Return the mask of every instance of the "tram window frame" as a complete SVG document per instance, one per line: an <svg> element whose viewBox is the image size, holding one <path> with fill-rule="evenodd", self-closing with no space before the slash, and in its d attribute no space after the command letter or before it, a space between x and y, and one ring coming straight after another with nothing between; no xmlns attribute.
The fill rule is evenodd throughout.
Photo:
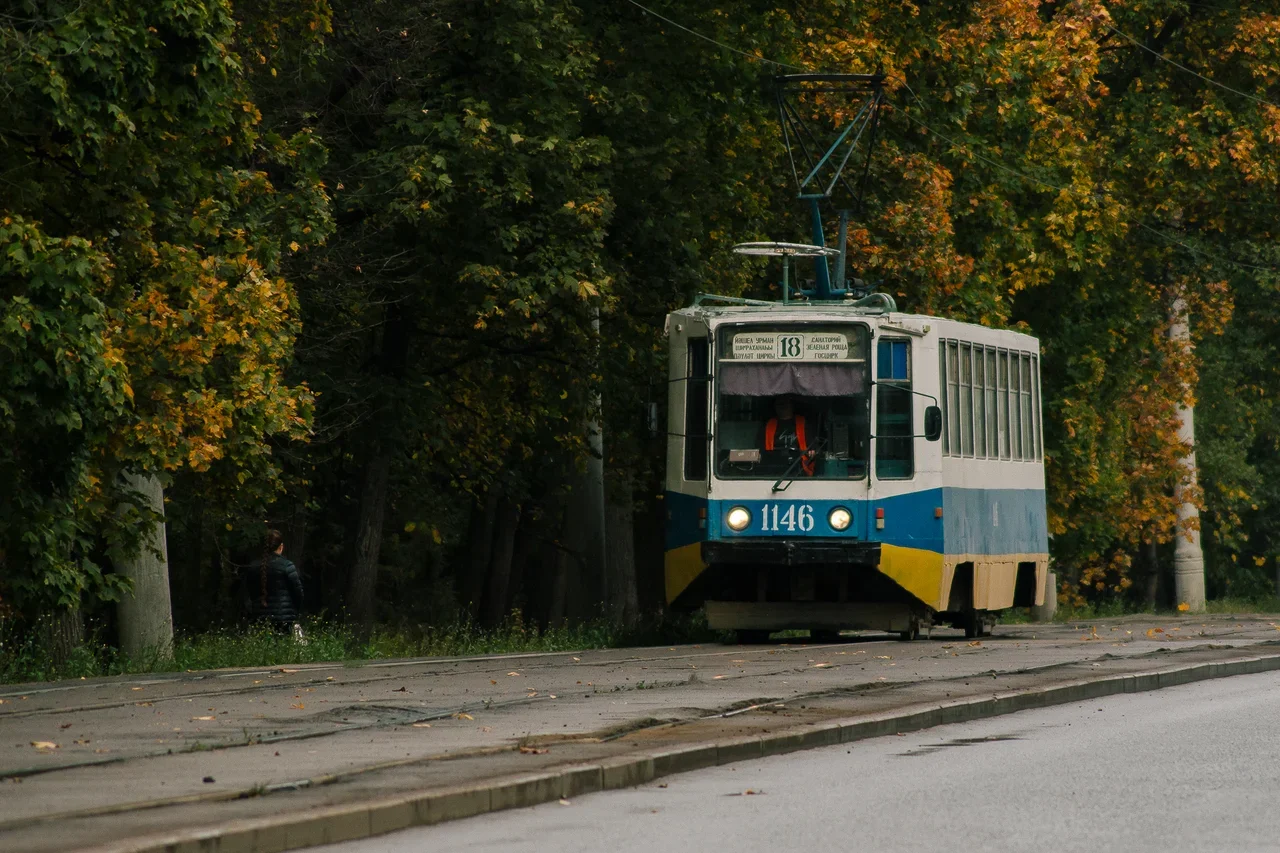
<svg viewBox="0 0 1280 853"><path fill-rule="evenodd" d="M710 446L710 337L689 338L686 347L686 384L683 475L686 482L705 482L709 479Z"/></svg>
<svg viewBox="0 0 1280 853"><path fill-rule="evenodd" d="M961 438L959 408L959 382L958 341L948 340L946 344L947 360L946 376L949 398L951 404L946 411L947 435L947 440L946 454L953 456L961 456Z"/></svg>
<svg viewBox="0 0 1280 853"><path fill-rule="evenodd" d="M1031 355L1023 352L1020 356L1020 400L1023 417L1023 435L1024 461L1034 460L1035 452L1035 440L1034 413L1032 401L1031 360Z"/></svg>
<svg viewBox="0 0 1280 853"><path fill-rule="evenodd" d="M973 457L973 410L972 387L972 342L962 341L959 345L960 423L961 456Z"/></svg>
<svg viewBox="0 0 1280 853"><path fill-rule="evenodd" d="M985 403L985 369L986 365L985 354L986 346L974 343L973 352L974 441L974 454L976 458L987 458Z"/></svg>
<svg viewBox="0 0 1280 853"><path fill-rule="evenodd" d="M1021 373L1019 365L1019 353L1015 351L1009 351L1009 370L1010 386L1009 395L1011 438L1012 457L1015 462L1024 460L1023 430L1021 400Z"/></svg>
<svg viewBox="0 0 1280 853"><path fill-rule="evenodd" d="M1003 349L997 349L996 355L997 369L997 392L999 447L998 458L1002 460L1011 460L1011 452L1008 401L1008 351Z"/></svg>
<svg viewBox="0 0 1280 853"><path fill-rule="evenodd" d="M874 454L876 478L882 480L907 480L914 478L914 395L911 391L913 379L912 363L913 359L911 339L882 336L876 342L876 405ZM905 447L905 453L890 456L881 452L889 444ZM898 353L905 354L903 376L897 376ZM889 463L906 463L895 473L885 473L892 470ZM888 353L887 372L885 354L886 349Z"/></svg>
<svg viewBox="0 0 1280 853"><path fill-rule="evenodd" d="M999 459L998 438L998 407L996 393L996 349L989 346L985 348L984 357L986 362L984 396L984 403L987 428L987 459Z"/></svg>
<svg viewBox="0 0 1280 853"><path fill-rule="evenodd" d="M938 347L939 359L939 404L943 413L941 442L943 455L950 455L950 432L948 426L949 419L948 414L950 402L948 391L947 358L947 340L941 339Z"/></svg>
<svg viewBox="0 0 1280 853"><path fill-rule="evenodd" d="M1032 356L1033 362L1032 366L1034 422L1036 433L1035 451L1037 461L1043 461L1043 424L1041 391L1040 360L1038 356Z"/></svg>

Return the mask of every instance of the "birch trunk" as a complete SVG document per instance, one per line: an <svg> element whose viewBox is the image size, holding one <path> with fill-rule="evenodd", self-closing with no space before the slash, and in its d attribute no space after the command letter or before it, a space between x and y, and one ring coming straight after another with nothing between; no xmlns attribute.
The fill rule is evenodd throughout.
<svg viewBox="0 0 1280 853"><path fill-rule="evenodd" d="M120 562L117 570L132 581L132 594L123 598L117 605L121 649L132 660L166 659L172 656L173 630L165 523L162 519L145 530L140 550L135 557ZM149 508L159 513L164 511L163 488L158 478L152 475L126 475L127 484L141 495Z"/></svg>

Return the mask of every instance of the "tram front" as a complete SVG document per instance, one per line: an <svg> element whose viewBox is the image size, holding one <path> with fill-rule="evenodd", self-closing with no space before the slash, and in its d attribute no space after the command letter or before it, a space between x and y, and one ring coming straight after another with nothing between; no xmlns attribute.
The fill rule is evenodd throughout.
<svg viewBox="0 0 1280 853"><path fill-rule="evenodd" d="M872 628L912 633L923 612L916 601L878 571L881 550L870 509L868 465L871 447L873 318L849 317L850 311L778 306L758 308L744 306L724 309L696 308L674 313L668 326L672 346L667 498L668 532L666 567L668 600L677 607L705 605L711 627L738 631L753 640L770 631L796 628L825 633L845 628ZM893 457L893 442L912 442L910 393L880 397L877 440L882 457ZM898 422L889 410L897 405L903 410Z"/></svg>

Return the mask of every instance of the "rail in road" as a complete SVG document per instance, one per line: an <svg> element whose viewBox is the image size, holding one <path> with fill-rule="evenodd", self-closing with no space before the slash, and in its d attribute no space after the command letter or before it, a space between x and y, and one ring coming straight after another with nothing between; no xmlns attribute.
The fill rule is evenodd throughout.
<svg viewBox="0 0 1280 853"><path fill-rule="evenodd" d="M7 849L71 849L187 827L327 806L614 756L635 750L743 736L911 706L1151 667L1167 661L1218 661L1280 637L1269 618L1183 617L1175 620L1125 619L1092 624L1004 626L992 637L970 642L947 630L910 644L870 634L824 645L695 646L373 662L358 667L335 664L119 678L0 688L0 847Z"/></svg>

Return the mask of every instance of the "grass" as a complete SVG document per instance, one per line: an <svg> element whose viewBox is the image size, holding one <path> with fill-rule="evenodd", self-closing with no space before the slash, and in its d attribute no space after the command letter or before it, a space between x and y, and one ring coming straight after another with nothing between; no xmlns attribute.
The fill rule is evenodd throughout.
<svg viewBox="0 0 1280 853"><path fill-rule="evenodd" d="M1065 605L1058 605L1053 621L1058 623L1090 621L1144 615L1172 618L1194 618L1196 614L1181 613L1175 608L1162 607L1152 608L1120 600L1097 602L1076 607ZM1232 597L1211 600L1207 602L1205 613L1212 615L1251 614L1280 614L1280 596L1265 596L1255 598ZM1002 624L1020 624L1032 622L1030 608L1013 608L1002 613L1000 620Z"/></svg>
<svg viewBox="0 0 1280 853"><path fill-rule="evenodd" d="M717 641L722 635L707 628L701 614L652 621L624 631L602 620L569 627L542 630L524 623L517 611L499 628L485 630L465 621L446 626L381 627L364 636L343 625L314 618L304 624L304 641L260 625L217 629L199 633L177 633L171 658L131 659L96 636L74 652L66 662L56 665L34 631L22 636L0 619L0 684L105 676L132 673L174 672L241 667L266 667L337 660L355 666L367 661L406 657L459 656L504 653L551 652L584 649Z"/></svg>

